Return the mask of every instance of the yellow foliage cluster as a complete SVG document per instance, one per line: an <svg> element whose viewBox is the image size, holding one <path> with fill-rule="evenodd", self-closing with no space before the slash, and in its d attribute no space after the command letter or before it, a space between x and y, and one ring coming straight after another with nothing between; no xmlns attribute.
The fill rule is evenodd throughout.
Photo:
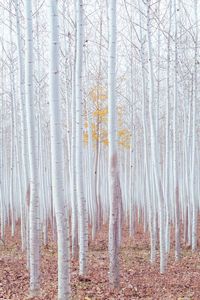
<svg viewBox="0 0 200 300"><path fill-rule="evenodd" d="M84 130L83 137L84 144L87 144L88 142L88 133L89 132L85 131Z"/></svg>
<svg viewBox="0 0 200 300"><path fill-rule="evenodd" d="M108 108L103 108L105 109L97 109L97 110L93 112L93 116L104 117L108 115Z"/></svg>
<svg viewBox="0 0 200 300"><path fill-rule="evenodd" d="M106 146L109 144L108 137L107 123L108 121L108 112L107 101L107 91L105 87L98 85L91 89L89 93L89 97L93 102L97 102L98 100L98 104L96 109L92 114L93 118L93 122L91 124L92 140L94 141L98 141ZM118 135L118 144L124 148L128 149L129 147L130 149L130 130L126 128L124 128L124 110L122 106L117 107L118 123L118 127L119 129L117 133ZM89 143L88 142L88 122L86 119L84 126L85 131L84 129L83 139L85 144ZM100 101L103 100L105 101Z"/></svg>
<svg viewBox="0 0 200 300"><path fill-rule="evenodd" d="M100 129L99 134L98 134L96 126L93 122L92 125L92 140L94 141L98 141L107 146L109 142L108 139L108 134L107 129L101 128ZM118 133L118 144L124 148L129 149L130 147L130 139L131 135L129 130L125 128L123 129L118 130L117 135ZM84 132L83 137L84 143L87 144L88 142L88 135L87 128Z"/></svg>
<svg viewBox="0 0 200 300"><path fill-rule="evenodd" d="M120 145L125 148L129 149L130 147L130 139L131 135L129 130L125 128L124 129L120 129L118 132L119 141L119 145Z"/></svg>
<svg viewBox="0 0 200 300"><path fill-rule="evenodd" d="M95 102L101 100L107 100L108 96L107 93L107 89L106 91L105 87L98 85L93 88L92 89L89 93L89 97Z"/></svg>

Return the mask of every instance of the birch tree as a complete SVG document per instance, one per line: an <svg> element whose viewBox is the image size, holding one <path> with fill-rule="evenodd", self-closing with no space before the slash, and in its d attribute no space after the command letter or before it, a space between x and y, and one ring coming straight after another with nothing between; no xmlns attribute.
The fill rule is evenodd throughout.
<svg viewBox="0 0 200 300"><path fill-rule="evenodd" d="M27 154L27 135L26 120L25 97L25 77L24 79L25 73L25 68L23 60L22 38L21 33L21 26L19 17L19 13L20 9L18 0L15 0L16 27L17 35L17 40L18 60L18 64L19 72L18 70L19 86L20 111L20 124L22 145L21 148L21 160L20 173L22 174L21 185L21 198L20 196L21 201L20 206L21 204L21 229L22 245L22 249L23 251L26 247L25 242L27 242L25 238L25 234L26 226L25 221L26 213L25 208L25 204L23 200L25 198L25 194L27 187L27 179L28 175L29 165Z"/></svg>
<svg viewBox="0 0 200 300"><path fill-rule="evenodd" d="M78 220L79 236L79 275L85 275L87 270L87 262L88 240L88 235L87 214L86 199L84 194L83 185L83 168L82 161L83 157L82 153L83 145L83 134L82 130L83 106L82 81L83 53L83 31L84 27L83 22L83 4L82 0L77 0L76 3L76 48L77 46L76 55L76 64L75 83L76 87L75 91L76 101L76 176L77 194L78 210L79 216Z"/></svg>
<svg viewBox="0 0 200 300"><path fill-rule="evenodd" d="M194 95L192 101L193 110L192 139L192 149L191 170L191 192L192 212L192 216L193 220L192 225L192 250L196 252L197 246L197 217L198 217L196 200L195 189L195 169L196 147L196 118L197 120L196 113L197 101L198 97L197 78L198 54L198 35L199 37L198 28L198 5L197 0L195 0L194 3L195 26L196 30L195 29L194 48Z"/></svg>
<svg viewBox="0 0 200 300"><path fill-rule="evenodd" d="M149 105L150 127L151 146L152 168L155 187L156 195L158 199L159 211L159 226L160 248L160 269L161 273L164 273L165 267L165 242L164 237L165 239L164 230L164 196L163 189L160 176L160 170L158 164L158 156L156 150L157 141L156 137L157 135L156 130L155 117L153 111L153 101L155 96L154 85L154 77L153 60L152 49L151 30L152 26L151 25L151 7L152 3L151 0L147 0L147 28L148 44L149 66L149 85L150 90L149 101Z"/></svg>
<svg viewBox="0 0 200 300"><path fill-rule="evenodd" d="M51 34L50 41L50 113L51 143L52 174L52 185L53 199L55 211L57 230L58 258L58 300L70 299L70 289L69 254L69 237L68 226L67 211L65 205L64 169L63 148L61 114L61 106L59 92L59 31L58 8L58 4L56 0L51 0L50 5L50 30Z"/></svg>
<svg viewBox="0 0 200 300"><path fill-rule="evenodd" d="M33 73L33 66L34 62L33 51L33 38L32 15L32 0L26 0L25 3L26 31L26 37L25 41L26 45L25 52L25 84L26 106L27 123L28 143L28 148L30 167L30 174L29 178L30 186L30 200L29 207L30 229L29 227L30 233L29 232L30 239L29 243L30 251L30 292L31 296L36 296L39 294L40 286L40 252L39 247L40 243L39 238L39 183L38 160L37 153L38 153L36 137L35 129L36 127L36 123L35 119L36 117L34 105L34 96Z"/></svg>
<svg viewBox="0 0 200 300"><path fill-rule="evenodd" d="M109 228L109 277L110 283L112 287L117 287L119 283L119 227L120 225L119 220L121 204L121 190L119 176L118 165L117 142L116 125L117 127L116 118L116 35L117 31L116 26L116 18L117 12L116 8L117 4L115 0L111 0L109 3L109 35L108 70L108 128L109 150L108 178L109 188L109 201L110 205Z"/></svg>

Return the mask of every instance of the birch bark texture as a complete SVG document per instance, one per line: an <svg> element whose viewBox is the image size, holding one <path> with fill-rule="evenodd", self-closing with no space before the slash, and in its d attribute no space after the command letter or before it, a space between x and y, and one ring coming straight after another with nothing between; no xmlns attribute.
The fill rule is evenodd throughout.
<svg viewBox="0 0 200 300"><path fill-rule="evenodd" d="M109 41L108 64L108 128L109 150L108 176L109 192L110 213L109 220L109 278L111 287L117 287L119 284L119 232L120 228L119 227L121 200L121 191L118 168L117 146L116 111L116 40L117 30L116 26L117 2L116 0L110 0L108 10L109 24Z"/></svg>
<svg viewBox="0 0 200 300"><path fill-rule="evenodd" d="M79 274L82 276L86 274L87 270L87 262L88 240L88 235L87 214L86 199L84 194L83 183L83 167L82 163L83 157L82 150L83 152L83 133L82 122L83 106L82 83L83 55L83 30L84 26L83 21L83 4L82 0L76 0L76 44L77 48L76 55L75 85L76 105L76 176L77 192L78 212L79 216L78 220L79 240Z"/></svg>
<svg viewBox="0 0 200 300"><path fill-rule="evenodd" d="M32 16L32 0L26 0L25 3L26 36L25 39L25 86L26 106L27 124L28 146L30 169L29 181L30 183L30 192L29 215L29 231L30 263L30 296L36 296L39 294L40 286L40 281L39 277L40 273L40 257L39 244L40 246L39 237L39 179L38 166L36 133L35 132L36 124L35 120L36 118L34 104L34 97L33 74L33 39Z"/></svg>
<svg viewBox="0 0 200 300"><path fill-rule="evenodd" d="M67 222L68 222L65 204L64 169L64 163L63 146L62 135L61 112L61 104L59 92L59 28L58 5L56 0L51 0L50 3L50 75L50 122L51 138L52 182L53 201L54 205L57 229L58 261L58 300L63 300L70 299L70 281L69 244L69 236Z"/></svg>
<svg viewBox="0 0 200 300"><path fill-rule="evenodd" d="M165 272L166 263L165 258L165 236L164 234L165 230L164 207L164 195L163 188L161 180L160 169L158 163L158 152L157 141L156 136L157 138L156 125L155 120L156 120L155 116L153 112L153 102L155 98L154 78L153 57L152 51L153 52L151 36L152 32L151 33L152 28L151 19L151 12L152 0L147 0L147 31L148 47L149 65L148 63L149 69L149 87L150 91L149 98L149 110L150 130L151 152L152 165L152 169L154 180L154 185L156 194L158 199L159 219L159 228L160 250L160 272L163 273Z"/></svg>
<svg viewBox="0 0 200 300"><path fill-rule="evenodd" d="M20 203L21 209L21 227L22 247L22 251L24 251L26 247L25 230L26 229L25 224L25 217L26 219L25 210L25 203L21 200L25 198L25 194L27 187L28 168L28 164L27 137L26 119L25 98L25 72L24 68L25 68L23 60L23 53L21 37L21 32L19 16L19 0L15 0L15 8L16 20L17 42L18 56L19 72L18 77L19 75L19 83L20 113L21 137L22 141L21 152L20 156L22 165L20 167L20 173L22 178L21 181L21 195L20 199L21 199Z"/></svg>

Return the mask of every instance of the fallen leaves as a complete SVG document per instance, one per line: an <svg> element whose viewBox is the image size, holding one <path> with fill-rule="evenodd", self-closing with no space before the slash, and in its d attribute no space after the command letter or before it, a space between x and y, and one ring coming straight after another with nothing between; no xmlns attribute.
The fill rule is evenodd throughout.
<svg viewBox="0 0 200 300"><path fill-rule="evenodd" d="M91 282L91 279L87 278L89 277L79 275L78 278L79 281L86 282Z"/></svg>
<svg viewBox="0 0 200 300"><path fill-rule="evenodd" d="M75 259L71 261L71 277L72 299L77 300L134 300L138 299L161 300L193 300L200 299L200 292L199 288L200 278L200 255L197 253L191 254L189 249L184 249L183 259L178 263L174 262L173 255L173 250L169 259L169 266L167 272L161 276L159 273L159 265L158 261L152 266L149 261L149 254L148 235L144 235L139 228L133 239L129 239L126 229L123 233L123 241L120 253L120 287L114 290L110 290L108 279L108 269L109 263L107 249L107 228L105 225L102 231L98 233L96 240L90 243L88 262L88 272L87 276L78 276L78 263ZM29 275L26 269L26 253L22 254L19 248L20 246L19 229L18 227L16 237L12 240L7 234L6 247L0 251L0 299L24 300L28 299L29 281ZM52 240L47 247L42 247L41 254L41 288L42 292L41 296L33 299L36 300L52 300L56 299L57 293L57 253L55 244Z"/></svg>

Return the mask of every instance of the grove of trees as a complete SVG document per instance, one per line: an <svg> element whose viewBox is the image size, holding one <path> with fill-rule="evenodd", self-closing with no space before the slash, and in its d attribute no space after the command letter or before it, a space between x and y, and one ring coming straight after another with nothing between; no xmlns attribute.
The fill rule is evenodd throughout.
<svg viewBox="0 0 200 300"><path fill-rule="evenodd" d="M41 244L47 246L50 234L57 244L58 256L58 300L71 299L70 262L72 258L79 261L79 276L86 278L89 264L88 247L90 240L94 240L104 224L108 225L109 280L111 288L117 288L120 284L120 271L119 256L123 227L127 225L130 237L134 237L138 224L142 224L144 232L149 234L150 253L148 258L153 265L159 256L160 272L165 274L171 248L176 261L180 261L182 241L195 252L198 248L198 220L200 205L200 89L200 4L198 0L89 0L34 0L0 0L0 240L6 244L5 233L9 226L13 238L20 227L21 251L26 254L30 280L30 296L39 296L41 291L40 284Z"/></svg>

